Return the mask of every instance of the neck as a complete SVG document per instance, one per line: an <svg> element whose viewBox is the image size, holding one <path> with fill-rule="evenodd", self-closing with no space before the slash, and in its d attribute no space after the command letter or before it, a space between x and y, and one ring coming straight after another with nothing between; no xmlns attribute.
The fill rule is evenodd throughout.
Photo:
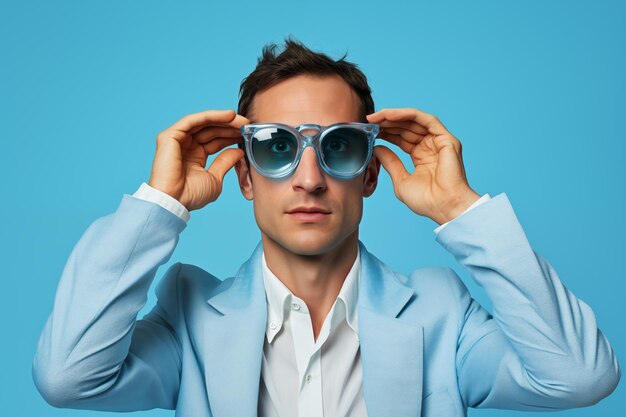
<svg viewBox="0 0 626 417"><path fill-rule="evenodd" d="M311 316L315 340L316 340L325 318L333 305L350 270L356 259L358 248L358 230L330 250L321 254L311 255L304 255L292 252L262 232L262 243L267 266L278 279L296 296L303 300L306 304Z"/></svg>

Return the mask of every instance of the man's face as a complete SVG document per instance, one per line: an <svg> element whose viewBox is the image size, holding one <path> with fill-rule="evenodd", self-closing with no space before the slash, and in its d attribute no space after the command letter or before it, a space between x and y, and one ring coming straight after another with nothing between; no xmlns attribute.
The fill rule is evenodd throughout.
<svg viewBox="0 0 626 417"><path fill-rule="evenodd" d="M365 171L353 179L339 179L326 174L319 165L315 151L309 146L304 152L297 168L291 176L283 179L271 179L261 176L251 165L249 170L241 160L236 168L243 196L253 202L256 221L261 231L264 244L276 244L290 252L303 255L315 255L327 252L350 239L356 243L358 236L358 226L362 217L363 199L374 192L380 165L374 156ZM359 104L358 96L340 76L314 77L305 74L287 79L257 94L254 99L249 117L252 122L276 122L294 126L307 123L325 125L341 122L359 122ZM289 212L301 206L308 207L319 207L330 212L315 219ZM316 134L314 130L302 130L303 134Z"/></svg>

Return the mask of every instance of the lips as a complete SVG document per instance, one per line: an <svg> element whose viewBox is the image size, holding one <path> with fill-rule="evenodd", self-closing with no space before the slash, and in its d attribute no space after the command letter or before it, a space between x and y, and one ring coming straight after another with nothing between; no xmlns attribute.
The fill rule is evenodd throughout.
<svg viewBox="0 0 626 417"><path fill-rule="evenodd" d="M302 207L297 207L291 210L287 211L288 214L301 213L313 213L330 214L330 211L322 208L314 206L308 207L300 206Z"/></svg>
<svg viewBox="0 0 626 417"><path fill-rule="evenodd" d="M321 207L313 206L301 206L290 210L286 212L289 216L291 218L297 221L309 223L323 221L329 218L330 211Z"/></svg>

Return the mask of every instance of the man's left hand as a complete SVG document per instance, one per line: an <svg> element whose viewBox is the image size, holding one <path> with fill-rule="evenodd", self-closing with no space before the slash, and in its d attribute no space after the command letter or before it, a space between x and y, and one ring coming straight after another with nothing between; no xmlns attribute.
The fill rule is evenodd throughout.
<svg viewBox="0 0 626 417"><path fill-rule="evenodd" d="M374 153L391 177L395 195L415 213L428 217L440 224L450 221L459 215L480 197L468 184L463 163L461 144L459 140L453 136L435 116L413 108L388 108L367 115L368 122L377 124L381 127L378 136L396 145L410 155L415 168L414 173L409 173L398 156L390 149L384 146L375 146Z"/></svg>

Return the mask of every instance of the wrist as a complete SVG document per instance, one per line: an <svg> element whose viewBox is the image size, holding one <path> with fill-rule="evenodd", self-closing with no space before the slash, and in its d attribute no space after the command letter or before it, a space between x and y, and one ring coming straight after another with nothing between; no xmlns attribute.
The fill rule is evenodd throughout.
<svg viewBox="0 0 626 417"><path fill-rule="evenodd" d="M158 181L153 181L151 177L150 179L147 183L150 187L163 193L176 200L180 203L186 206L187 205L183 203L181 193L172 189L169 187L161 185Z"/></svg>
<svg viewBox="0 0 626 417"><path fill-rule="evenodd" d="M145 182L143 182L137 191L132 195L134 197L153 202L168 210L186 222L188 222L190 218L189 210L179 201L168 194L156 188Z"/></svg>
<svg viewBox="0 0 626 417"><path fill-rule="evenodd" d="M448 222L461 215L475 202L480 199L480 195L475 192L471 189L461 194L453 196L442 208L433 220L440 225Z"/></svg>

